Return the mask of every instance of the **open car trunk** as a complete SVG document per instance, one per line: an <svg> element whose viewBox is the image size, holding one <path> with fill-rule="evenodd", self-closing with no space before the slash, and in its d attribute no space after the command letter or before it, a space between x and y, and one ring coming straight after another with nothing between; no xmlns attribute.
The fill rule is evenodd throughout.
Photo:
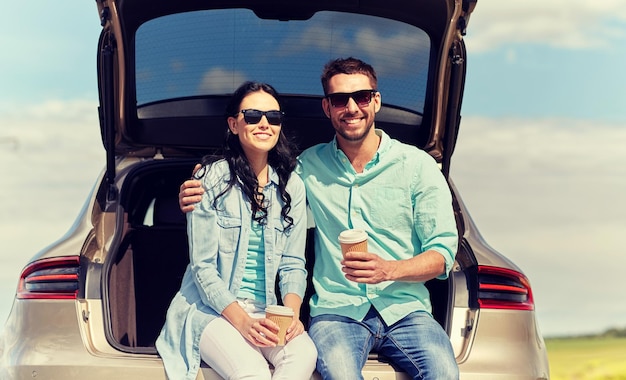
<svg viewBox="0 0 626 380"><path fill-rule="evenodd" d="M178 290L189 259L185 215L179 210L178 195L180 184L190 176L195 160L176 159L172 160L152 160L138 166L128 173L121 191L121 201L127 220L127 226L111 258L105 285L109 294L107 307L111 330L107 334L111 344L122 351L133 352L156 352L154 344L164 322L169 303ZM451 292L453 275L447 281L435 280L428 283L433 305L433 315L448 330L450 309L453 305ZM307 268L311 276L314 256L313 251L313 230L309 230L307 242ZM312 293L310 280L302 312L303 323L308 326L308 297Z"/></svg>

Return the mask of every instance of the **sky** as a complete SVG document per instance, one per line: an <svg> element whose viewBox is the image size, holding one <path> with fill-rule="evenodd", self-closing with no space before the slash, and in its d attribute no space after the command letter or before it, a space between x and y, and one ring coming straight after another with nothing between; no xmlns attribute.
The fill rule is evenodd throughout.
<svg viewBox="0 0 626 380"><path fill-rule="evenodd" d="M621 243L626 230L626 93L626 8L621 0L479 0L467 32L468 67L459 137L452 161L451 176L486 242L517 264L528 277L533 289L539 326L545 337L600 332L612 327L626 328L626 298L623 294L626 260ZM62 236L70 228L105 162L97 119L96 46L100 27L95 1L63 0L59 2L37 0L12 3L0 16L0 142L0 328L9 313L21 269L35 253Z"/></svg>

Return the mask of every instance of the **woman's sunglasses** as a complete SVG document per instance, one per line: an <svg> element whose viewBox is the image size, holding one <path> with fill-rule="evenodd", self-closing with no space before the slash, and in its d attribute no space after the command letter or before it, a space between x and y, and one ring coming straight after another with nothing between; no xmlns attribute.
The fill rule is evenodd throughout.
<svg viewBox="0 0 626 380"><path fill-rule="evenodd" d="M367 106L371 102L372 96L378 91L371 89L373 90L360 90L355 92L349 93L337 93L329 94L326 96L329 100L332 106L336 108L345 108L351 98L356 102L358 106L363 107Z"/></svg>
<svg viewBox="0 0 626 380"><path fill-rule="evenodd" d="M245 109L238 112L243 114L244 119L247 124L258 124L261 120L262 116L266 117L268 123L272 125L281 125L283 121L284 113L281 111L274 110L272 111L262 111L254 109Z"/></svg>

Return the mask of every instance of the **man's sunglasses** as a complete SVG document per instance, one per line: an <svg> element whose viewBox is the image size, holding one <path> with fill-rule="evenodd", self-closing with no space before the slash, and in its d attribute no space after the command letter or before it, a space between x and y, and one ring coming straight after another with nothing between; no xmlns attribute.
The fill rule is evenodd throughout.
<svg viewBox="0 0 626 380"><path fill-rule="evenodd" d="M256 124L260 122L263 116L265 116L269 124L274 125L281 125L283 121L284 113L281 111L274 110L270 111L262 111L254 109L245 109L238 112L243 114L244 119L247 124Z"/></svg>
<svg viewBox="0 0 626 380"><path fill-rule="evenodd" d="M335 93L326 95L332 106L336 108L345 108L351 98L356 102L358 106L363 107L367 106L371 102L372 96L378 91L371 89L373 90L360 90L355 92L349 93Z"/></svg>

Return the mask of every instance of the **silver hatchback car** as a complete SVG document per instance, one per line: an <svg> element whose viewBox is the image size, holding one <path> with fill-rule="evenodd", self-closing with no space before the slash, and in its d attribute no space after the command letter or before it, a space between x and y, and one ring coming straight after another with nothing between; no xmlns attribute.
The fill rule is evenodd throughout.
<svg viewBox="0 0 626 380"><path fill-rule="evenodd" d="M458 132L467 58L463 38L477 0L398 0L376 1L338 0L227 0L95 0L103 28L98 44L99 112L103 145L107 153L105 167L71 231L62 239L34 256L19 276L15 300L0 340L0 379L166 379L163 364L154 347L171 298L178 289L188 260L185 218L178 207L178 189L200 157L209 153L219 157L225 129L224 110L232 91L245 79L269 82L281 92L286 119L284 130L303 148L332 139L333 131L320 106L322 94L319 78L322 66L332 58L356 56L375 65L384 102L376 120L377 126L395 138L426 150L436 159L447 178ZM483 241L450 177L460 241L455 264L449 279L429 281L434 316L450 337L463 379L549 379L546 347L537 327L531 284L519 268ZM407 379L374 353L363 370L365 379ZM219 379L218 375L204 363L197 379ZM307 256L312 265L312 238L308 241Z"/></svg>

